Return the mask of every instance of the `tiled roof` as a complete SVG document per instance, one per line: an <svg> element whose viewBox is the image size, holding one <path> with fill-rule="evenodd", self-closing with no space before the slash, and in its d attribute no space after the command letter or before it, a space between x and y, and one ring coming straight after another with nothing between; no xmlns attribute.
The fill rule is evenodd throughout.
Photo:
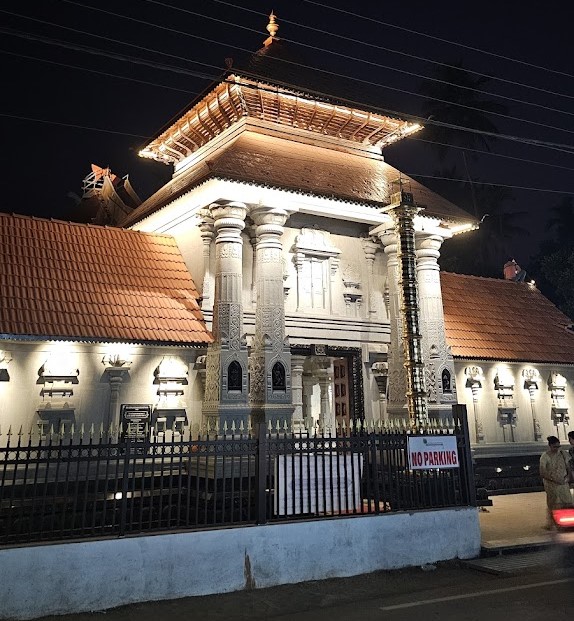
<svg viewBox="0 0 574 621"><path fill-rule="evenodd" d="M231 145L190 170L176 177L148 199L122 222L122 226L129 226L160 209L197 185L211 178L219 178L251 183L257 185L359 203L367 203L377 207L389 205L392 190L391 183L401 177L404 188L412 192L417 203L426 210L423 214L447 220L472 221L474 217L379 159L373 159L251 132L243 132Z"/></svg>
<svg viewBox="0 0 574 621"><path fill-rule="evenodd" d="M197 301L198 293L174 239L168 236L142 233L123 229L71 223L14 215L0 214L0 335L4 338L26 338L157 343L191 345L212 342Z"/></svg>
<svg viewBox="0 0 574 621"><path fill-rule="evenodd" d="M447 341L455 357L507 361L521 361L574 364L574 333L566 328L573 323L533 286L526 283L518 283L501 279L486 278L441 272L441 281Z"/></svg>

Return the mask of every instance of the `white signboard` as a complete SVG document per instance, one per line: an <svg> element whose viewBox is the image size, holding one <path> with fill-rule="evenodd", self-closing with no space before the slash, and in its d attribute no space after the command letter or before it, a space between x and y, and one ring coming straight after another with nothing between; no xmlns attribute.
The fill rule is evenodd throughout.
<svg viewBox="0 0 574 621"><path fill-rule="evenodd" d="M432 469L455 468L459 467L459 463L456 436L408 436L408 451L409 467L413 470Z"/></svg>
<svg viewBox="0 0 574 621"><path fill-rule="evenodd" d="M339 512L361 510L361 475L364 456L358 454L344 455L334 453L318 454L305 454L281 455L276 459L275 476L275 514L282 516L308 513Z"/></svg>

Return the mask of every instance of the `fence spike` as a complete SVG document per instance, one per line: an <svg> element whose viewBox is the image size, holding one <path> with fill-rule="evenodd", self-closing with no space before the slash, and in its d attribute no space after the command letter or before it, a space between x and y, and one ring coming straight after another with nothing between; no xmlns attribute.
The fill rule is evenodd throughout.
<svg viewBox="0 0 574 621"><path fill-rule="evenodd" d="M94 423L92 423L90 427L89 434L90 439L92 439L94 434Z"/></svg>
<svg viewBox="0 0 574 621"><path fill-rule="evenodd" d="M72 440L75 433L75 426L74 422L72 422L70 430L70 435Z"/></svg>
<svg viewBox="0 0 574 621"><path fill-rule="evenodd" d="M272 421L270 420L268 420L267 428L270 433L272 432Z"/></svg>
<svg viewBox="0 0 574 621"><path fill-rule="evenodd" d="M236 426L235 419L233 419L231 425L231 431L234 436L236 431Z"/></svg>
<svg viewBox="0 0 574 621"><path fill-rule="evenodd" d="M20 426L19 431L17 435L20 437L22 437L23 433L23 430L22 426Z"/></svg>
<svg viewBox="0 0 574 621"><path fill-rule="evenodd" d="M12 434L12 429L11 424L8 429L7 437L8 436L9 438Z"/></svg>
<svg viewBox="0 0 574 621"><path fill-rule="evenodd" d="M244 433L245 427L243 419L242 418L240 422L239 429L240 433L242 434Z"/></svg>

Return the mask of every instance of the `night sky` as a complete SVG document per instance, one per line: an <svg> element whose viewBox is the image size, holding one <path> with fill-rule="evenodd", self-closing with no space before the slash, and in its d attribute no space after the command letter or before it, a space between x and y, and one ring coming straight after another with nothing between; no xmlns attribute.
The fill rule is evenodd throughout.
<svg viewBox="0 0 574 621"><path fill-rule="evenodd" d="M296 47L313 67L376 83L368 87L380 93L380 108L417 115L423 98L416 96L423 77L433 75L436 66L413 56L451 64L461 60L466 68L515 83L491 80L483 90L521 101L495 99L509 108L507 114L524 120L491 117L502 133L562 145L551 150L499 139L491 143L494 153L551 164L557 167L481 155L469 160L469 173L474 180L512 186L525 186L548 191L513 190L511 209L529 212L523 223L532 235L515 240L510 251L526 262L543 234L545 213L564 196L574 195L574 71L571 48L571 23L562 17L564 3L537 3L540 10L526 10L526 3L515 1L469 3L413 1L407 3L286 0L172 1L50 0L24 3L6 0L0 4L2 79L0 114L3 144L0 211L67 219L76 207L68 193L81 194L81 183L93 163L110 167L117 175L127 174L143 200L170 179L171 167L137 157L140 147L224 71L225 59L258 50L266 36L267 15L273 8L280 26L278 36ZM438 167L436 158L425 143L409 139L384 151L388 162L409 174L434 175ZM454 152L448 162L461 166L460 153ZM184 71L165 71L165 65ZM501 56L522 60L524 64L505 59Z"/></svg>

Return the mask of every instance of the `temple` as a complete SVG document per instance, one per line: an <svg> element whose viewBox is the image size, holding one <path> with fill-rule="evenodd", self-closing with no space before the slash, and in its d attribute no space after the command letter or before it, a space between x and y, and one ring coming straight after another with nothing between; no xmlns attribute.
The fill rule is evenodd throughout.
<svg viewBox="0 0 574 621"><path fill-rule="evenodd" d="M333 85L290 57L288 48L278 37L279 24L272 13L264 46L244 62L233 63L220 78L142 148L140 155L173 167L173 179L142 203L127 183L119 185L108 169L94 168L89 191L98 197L96 222L118 226L81 225L17 216L1 215L0 427L43 433L79 425L120 426L128 406L144 405L150 434L166 434L260 423L335 430L357 424L409 418L414 425L447 417L453 404L466 403L476 456L504 469L507 459L539 457L546 434L566 435L573 386L574 340L569 321L530 284L441 273L438 262L443 242L479 227L475 218L385 162L385 147L421 129L419 123L383 114L370 95ZM106 191L123 199L101 202Z"/></svg>

